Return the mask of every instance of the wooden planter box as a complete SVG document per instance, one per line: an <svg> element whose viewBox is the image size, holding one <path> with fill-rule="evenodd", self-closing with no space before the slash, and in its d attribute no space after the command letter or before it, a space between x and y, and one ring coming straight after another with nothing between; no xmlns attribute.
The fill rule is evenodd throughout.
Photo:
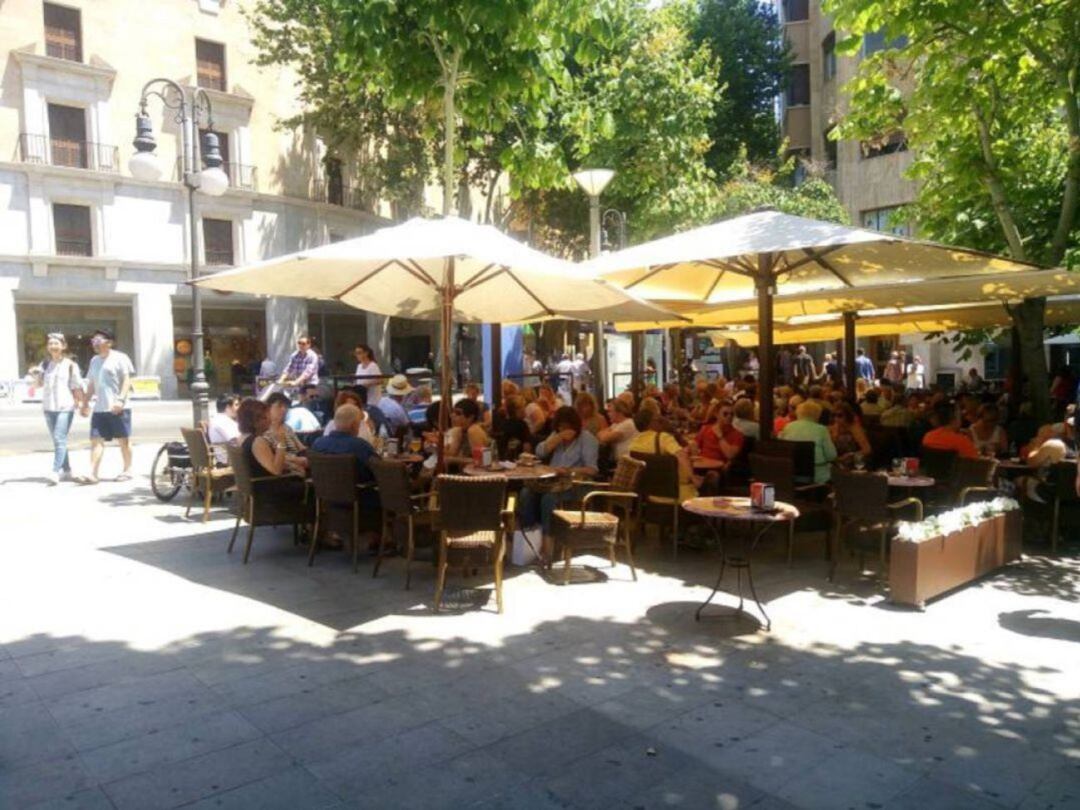
<svg viewBox="0 0 1080 810"><path fill-rule="evenodd" d="M1020 557L1022 528L1021 511L1015 510L988 519L977 525L943 536L916 543L892 539L889 574L890 598L894 603L912 605L922 609L928 600L957 588L985 575Z"/></svg>

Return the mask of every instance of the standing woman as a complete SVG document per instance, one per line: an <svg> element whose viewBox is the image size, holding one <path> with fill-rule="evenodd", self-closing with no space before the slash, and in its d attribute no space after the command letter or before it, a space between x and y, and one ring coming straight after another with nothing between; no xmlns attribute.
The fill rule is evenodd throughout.
<svg viewBox="0 0 1080 810"><path fill-rule="evenodd" d="M372 349L367 344L358 344L353 351L357 362L355 373L358 378L357 383L365 387L367 391L367 405L376 407L381 397L381 376L371 376L383 374L377 364Z"/></svg>
<svg viewBox="0 0 1080 810"><path fill-rule="evenodd" d="M40 367L34 370L34 374L43 389L42 398L45 418L54 446L53 466L49 478L50 485L55 485L62 479L69 480L71 471L67 447L67 439L76 408L83 404L83 382L78 365L66 355L67 343L63 333L50 333L47 337L46 349L49 357Z"/></svg>

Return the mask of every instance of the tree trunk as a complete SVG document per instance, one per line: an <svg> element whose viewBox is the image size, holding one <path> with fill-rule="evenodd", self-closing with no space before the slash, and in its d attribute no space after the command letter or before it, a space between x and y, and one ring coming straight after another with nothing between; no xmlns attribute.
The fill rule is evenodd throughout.
<svg viewBox="0 0 1080 810"><path fill-rule="evenodd" d="M453 213L453 205L455 186L455 167L456 115L455 94L457 78L458 59L456 53L450 63L444 67L444 94L443 103L444 125L443 200L442 212L445 217Z"/></svg>
<svg viewBox="0 0 1080 810"><path fill-rule="evenodd" d="M1021 369L1028 381L1027 400L1031 402L1033 416L1041 423L1049 422L1051 413L1049 391L1049 378L1044 344L1045 314L1046 299L1042 297L1026 299L1012 308L1012 318L1019 335L1021 352ZM1017 391L1014 396L1023 396L1022 391Z"/></svg>

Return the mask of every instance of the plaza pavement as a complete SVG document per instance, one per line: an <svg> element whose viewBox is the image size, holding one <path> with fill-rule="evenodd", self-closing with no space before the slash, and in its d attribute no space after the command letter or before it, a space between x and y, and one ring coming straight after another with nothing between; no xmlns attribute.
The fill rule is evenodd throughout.
<svg viewBox="0 0 1080 810"><path fill-rule="evenodd" d="M684 550L675 564L651 542L639 549L640 579L585 558L609 579L559 588L531 571L512 570L506 584L506 613L495 614L484 574L465 587L455 574L448 611L431 614L431 567L420 563L406 593L399 559L372 580L370 559L355 576L343 553L321 553L311 569L287 530L259 529L250 565L224 551L233 521L220 509L207 524L183 519L182 505L155 502L143 474L131 482L47 489L38 478L48 459L37 454L0 457L0 806L4 808L466 808L894 808L963 810L1080 807L1080 569L1075 558L1033 558L917 612L892 608L848 561L834 585L827 584L818 535L800 535L794 567L782 565L782 539L773 540L754 571L774 625L768 634L749 621L692 617L717 571L713 554ZM136 470L146 473L155 446L137 446ZM116 472L115 449L102 474Z"/></svg>

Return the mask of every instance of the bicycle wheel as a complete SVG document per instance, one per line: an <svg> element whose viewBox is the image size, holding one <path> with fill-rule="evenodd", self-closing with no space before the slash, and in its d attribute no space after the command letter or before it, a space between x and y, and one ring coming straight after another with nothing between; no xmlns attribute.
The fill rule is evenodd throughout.
<svg viewBox="0 0 1080 810"><path fill-rule="evenodd" d="M172 467L168 452L168 447L163 445L156 455L152 466L150 479L152 491L161 502L169 502L177 495L181 487L181 480Z"/></svg>

